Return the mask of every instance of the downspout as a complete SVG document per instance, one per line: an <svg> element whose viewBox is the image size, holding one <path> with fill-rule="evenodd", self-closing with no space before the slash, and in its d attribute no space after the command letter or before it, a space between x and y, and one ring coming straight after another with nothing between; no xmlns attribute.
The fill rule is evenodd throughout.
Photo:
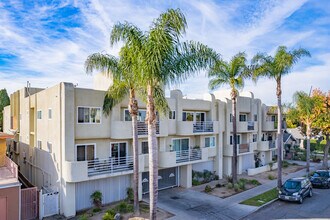
<svg viewBox="0 0 330 220"><path fill-rule="evenodd" d="M60 213L61 209L61 200L62 194L61 196L62 188L62 165L63 167L62 160L62 142L63 144L62 135L62 87L63 83L60 83L60 187L59 191L58 208L59 208L58 213Z"/></svg>

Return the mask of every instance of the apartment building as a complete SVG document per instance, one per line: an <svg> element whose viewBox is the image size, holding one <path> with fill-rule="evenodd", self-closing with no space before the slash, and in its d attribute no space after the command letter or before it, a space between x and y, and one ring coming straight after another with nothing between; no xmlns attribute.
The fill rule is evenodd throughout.
<svg viewBox="0 0 330 220"><path fill-rule="evenodd" d="M77 211L91 207L90 195L96 190L100 190L103 195L103 203L109 203L126 198L126 189L132 186L133 161L132 154L132 131L131 120L128 110L128 99L124 100L113 109L108 117L102 113L102 108L105 91L79 88L70 83L61 83L47 89L25 88L17 91L11 95L11 105L4 108L4 129L15 134L15 148L12 157L19 167L21 173L37 186L46 190L59 192L59 212L67 217L75 215ZM222 177L231 173L232 144L232 128L230 119L231 101L220 94L206 94L202 100L184 98L181 91L173 90L167 99L171 110L168 116L159 114L157 124L157 136L159 151L159 190L177 186L188 188L192 186L192 170L200 171L209 170ZM271 161L272 149L268 143L276 138L275 127L271 127L267 117L273 118L267 111L267 106L262 105L260 100L254 98L252 92L247 95L239 97L237 111L239 139L238 151L239 155L239 174L250 168L255 168L255 155L261 156L264 165ZM144 122L146 115L146 104L139 100L138 134L139 140L139 164L140 182L139 193L140 197L149 191L147 127ZM103 89L107 87L100 85L95 88ZM263 128L264 124L270 127Z"/></svg>

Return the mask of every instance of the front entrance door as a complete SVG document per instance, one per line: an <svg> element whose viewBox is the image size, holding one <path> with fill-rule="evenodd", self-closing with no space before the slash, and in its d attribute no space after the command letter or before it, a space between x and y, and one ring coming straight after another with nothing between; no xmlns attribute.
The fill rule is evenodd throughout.
<svg viewBox="0 0 330 220"><path fill-rule="evenodd" d="M111 158L113 158L113 164L116 165L121 165L126 163L127 149L127 143L111 143Z"/></svg>

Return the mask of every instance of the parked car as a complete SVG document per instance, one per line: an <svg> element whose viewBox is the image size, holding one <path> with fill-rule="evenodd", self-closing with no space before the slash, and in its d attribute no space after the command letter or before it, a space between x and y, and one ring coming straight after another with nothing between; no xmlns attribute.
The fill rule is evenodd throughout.
<svg viewBox="0 0 330 220"><path fill-rule="evenodd" d="M297 178L292 178L288 180L284 183L279 191L278 198L282 200L299 202L300 204L303 203L303 199L307 196L312 197L313 193L312 189L312 185L309 179L304 177L301 177Z"/></svg>
<svg viewBox="0 0 330 220"><path fill-rule="evenodd" d="M317 170L310 179L311 183L312 183L313 187L319 187L330 188L330 171L328 170Z"/></svg>

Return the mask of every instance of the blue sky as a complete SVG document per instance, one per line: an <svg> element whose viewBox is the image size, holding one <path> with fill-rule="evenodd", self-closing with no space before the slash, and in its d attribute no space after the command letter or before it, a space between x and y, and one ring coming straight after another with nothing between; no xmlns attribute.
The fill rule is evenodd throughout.
<svg viewBox="0 0 330 220"><path fill-rule="evenodd" d="M149 1L94 0L88 1L78 0L74 1L22 0L0 0L0 88L6 88L10 93L26 85L26 81L30 81L33 87L49 87L62 81L71 82L81 87L92 87L93 78L85 74L83 64L88 55L95 52L105 52L117 56L120 45L110 48L109 43L109 34L113 25L117 22L126 20L137 25L142 29L147 30L152 20L168 8L180 8L186 16L188 23L188 27L185 39L200 41L215 49L224 59L228 59L240 51L245 51L250 59L256 52L265 52L273 55L278 45L284 45L291 49L302 47L307 49L312 53L312 58L304 58L293 68L292 73L283 78L283 100L287 102L291 101L293 93L298 90L309 91L310 87L330 90L330 0L237 0L209 1L188 0L170 1ZM270 80L262 79L256 85L248 80L243 91L251 91L266 104L276 104L275 82ZM188 97L201 98L203 93L209 92L207 86L208 80L202 72L198 76L170 88L180 88Z"/></svg>

